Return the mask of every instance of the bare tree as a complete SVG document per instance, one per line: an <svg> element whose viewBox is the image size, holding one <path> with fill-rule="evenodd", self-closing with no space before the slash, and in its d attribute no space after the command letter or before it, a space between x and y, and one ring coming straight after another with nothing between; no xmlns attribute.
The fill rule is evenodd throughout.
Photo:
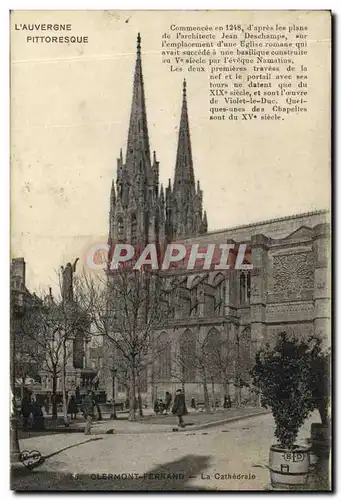
<svg viewBox="0 0 341 500"><path fill-rule="evenodd" d="M129 393L129 420L136 420L135 409L139 385L138 380L145 368L153 362L158 333L169 317L171 300L170 299L176 280L157 271L149 271L118 269L104 276L97 275L84 272L78 282L78 287L81 291L82 299L87 304L86 309L91 311L91 318L93 326L93 334L102 336L120 355L125 364L127 369Z"/></svg>
<svg viewBox="0 0 341 500"><path fill-rule="evenodd" d="M23 324L25 315L33 316L41 304L41 300L34 294L30 294L27 292L21 305L18 304L14 297L11 298L11 340L12 354L11 358L12 370L12 377L14 385L16 385L15 381L19 379L21 387L21 398L23 397L23 393L25 386L26 378L30 377L35 380L39 380L39 368L41 367L42 359L41 353L37 346L36 342L23 334Z"/></svg>
<svg viewBox="0 0 341 500"><path fill-rule="evenodd" d="M40 373L52 377L52 414L55 419L57 415L57 407L56 398L58 377L62 383L63 410L65 422L67 422L66 368L73 351L72 342L79 331L84 337L88 334L90 326L89 316L77 299L73 294L65 296L65 285L60 279L60 294L54 297L51 292L37 301L35 307L28 308L22 322L22 335L23 341L30 345L34 358L40 365Z"/></svg>
<svg viewBox="0 0 341 500"><path fill-rule="evenodd" d="M232 380L234 380L234 370L235 366L232 361L233 353L233 346L231 345L231 341L224 331L221 335L217 330L212 329L208 334L205 342L206 358L208 369L212 383L212 392L214 392L214 383L221 383L223 387L224 395L226 397L230 396L229 386Z"/></svg>

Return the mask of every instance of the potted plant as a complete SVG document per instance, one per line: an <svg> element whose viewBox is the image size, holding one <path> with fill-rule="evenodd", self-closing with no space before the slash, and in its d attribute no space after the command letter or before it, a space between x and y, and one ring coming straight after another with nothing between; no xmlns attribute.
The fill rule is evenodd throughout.
<svg viewBox="0 0 341 500"><path fill-rule="evenodd" d="M255 364L252 370L253 383L261 394L261 406L271 409L275 422L275 433L278 443L270 447L269 464L271 483L273 487L288 488L298 488L307 483L309 466L309 447L296 446L295 442L300 428L310 414L316 407L316 402L313 397L313 387L311 375L312 361L312 351L315 345L311 339L303 340L288 335L284 332L279 334L274 345L267 344L257 352Z"/></svg>

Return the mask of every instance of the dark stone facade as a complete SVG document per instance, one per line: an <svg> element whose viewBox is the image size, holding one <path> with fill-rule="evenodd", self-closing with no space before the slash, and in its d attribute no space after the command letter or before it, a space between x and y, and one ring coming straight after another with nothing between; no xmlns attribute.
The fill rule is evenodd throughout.
<svg viewBox="0 0 341 500"><path fill-rule="evenodd" d="M203 375L197 362L191 361L191 353L198 351L205 343L206 369L205 377L210 396L215 395L219 400L228 393L232 396L247 401L251 399L250 391L240 388L248 382L249 372L255 351L263 342L270 341L282 330L301 336L306 336L315 333L330 341L329 227L327 211L295 215L208 233L206 214L203 210L203 192L195 182L190 136L185 82L184 87L174 182L169 181L165 196L162 185L159 191L159 164L155 157L151 164L142 72L140 38L138 38L137 57L125 164L121 153L118 163L116 186L113 180L110 204L109 243L123 241L134 244L175 242L180 240L187 244L245 243L251 247L253 269L248 271L183 272L184 284L182 293L177 296L174 317L165 324L161 333L165 346L160 355L148 367L146 390L143 395L150 402L156 397L164 397L166 389L173 392L185 382L187 399L203 400ZM101 381L108 394L112 394L112 377L110 368L114 358L109 346L105 346ZM124 389L118 391L118 397L125 398ZM187 362L183 364L184 352Z"/></svg>

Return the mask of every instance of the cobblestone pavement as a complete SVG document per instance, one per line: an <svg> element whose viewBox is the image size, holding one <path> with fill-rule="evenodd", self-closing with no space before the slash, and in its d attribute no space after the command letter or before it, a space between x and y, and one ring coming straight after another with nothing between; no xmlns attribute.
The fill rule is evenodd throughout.
<svg viewBox="0 0 341 500"><path fill-rule="evenodd" d="M79 434L46 436L27 439L21 442L29 450L37 449L47 457L43 465L32 471L28 471L24 466L17 466L12 473L12 488L20 491L35 490L85 490L89 491L110 490L143 491L200 490L263 490L269 488L269 474L267 468L269 448L274 442L274 423L271 415L267 414L233 422L210 429L168 434L116 435L109 435L93 437ZM311 420L302 429L299 440L303 441L309 436Z"/></svg>

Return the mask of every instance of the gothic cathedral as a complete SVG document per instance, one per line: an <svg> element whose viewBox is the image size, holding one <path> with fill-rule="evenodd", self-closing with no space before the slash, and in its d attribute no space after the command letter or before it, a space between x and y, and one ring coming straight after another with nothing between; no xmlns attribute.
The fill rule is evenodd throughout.
<svg viewBox="0 0 341 500"><path fill-rule="evenodd" d="M159 334L164 346L162 353L145 375L141 390L143 398L148 405L157 397L164 397L166 391L173 393L182 384L186 383L186 397L189 401L193 396L199 404L208 393L213 400L221 401L227 394L238 404L255 404L249 375L255 352L262 343L270 341L279 333L284 331L302 336L319 335L328 341L330 333L330 290L328 276L328 251L329 231L328 212L323 210L279 218L207 233L207 217L203 207L203 194L199 182L195 183L187 104L186 81L183 82L181 115L174 178L165 189L159 185L159 164L155 152L151 159L148 132L141 55L141 38L138 34L132 103L125 160L121 151L117 164L117 179L112 184L110 204L109 243L124 242L142 246L148 243L165 244L171 241L186 240L186 244L230 243L235 244L243 243L252 248L252 270L234 272L210 271L194 273L184 272L181 292L174 301L174 316ZM109 363L106 359L108 349L104 346L102 386L110 396L113 389ZM204 346L212 358L209 369L204 374L192 356ZM124 401L126 397L125 381L117 375L117 399Z"/></svg>
<svg viewBox="0 0 341 500"><path fill-rule="evenodd" d="M110 201L109 243L124 241L133 244L158 243L162 245L166 242L183 237L189 237L199 235L207 232L207 221L206 212L203 212L203 194L198 181L196 186L193 164L187 106L186 81L183 81L182 106L175 171L173 186L170 179L165 191L159 180L159 165L155 150L151 159L149 140L142 69L141 50L141 38L138 34L137 43L137 52L133 88L133 92L125 160L121 149L120 156L117 160L117 172L116 187L113 179Z"/></svg>

